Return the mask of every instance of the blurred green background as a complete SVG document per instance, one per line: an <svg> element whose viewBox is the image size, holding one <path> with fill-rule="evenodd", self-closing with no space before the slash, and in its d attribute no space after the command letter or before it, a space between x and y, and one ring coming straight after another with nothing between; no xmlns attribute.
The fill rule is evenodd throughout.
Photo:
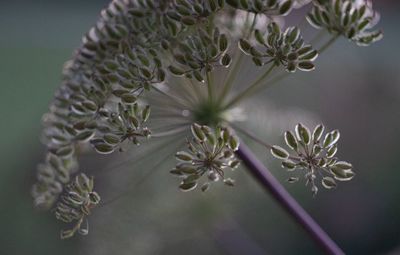
<svg viewBox="0 0 400 255"><path fill-rule="evenodd" d="M107 1L17 1L0 2L0 104L1 157L0 178L0 254L221 254L320 254L319 250L309 238L242 169L232 175L239 184L233 189L217 186L205 195L200 192L184 193L176 192L177 180L167 174L174 161L165 161L161 168L150 164L172 152L170 148L140 163L133 161L128 162L125 168L115 170L93 163L93 157L87 157L83 164L95 175L96 168L102 168L97 177L99 192L109 199L125 191L125 196L96 210L90 222L91 230L89 236L63 241L58 239L61 226L51 214L34 211L29 192L34 180L36 164L42 160L44 149L39 140L41 125L40 121L59 83L61 67L79 44L81 37L95 21ZM297 75L272 88L253 102L259 111L252 116L263 116L263 120L252 126L254 132L277 143L280 132L271 122L277 121L289 129L304 118L311 123L319 119L331 129L337 128L341 130L340 156L356 165L356 178L348 183L341 183L336 191L321 191L314 199L302 184L290 185L284 184L293 195L348 254L400 254L400 169L399 165L400 119L400 98L399 1L374 1L375 8L383 16L379 25L386 35L383 40L367 48L356 46L342 39L318 59L316 72ZM276 177L283 182L287 176L259 146L251 144L261 159L267 163ZM154 174L148 175L146 170L153 170Z"/></svg>

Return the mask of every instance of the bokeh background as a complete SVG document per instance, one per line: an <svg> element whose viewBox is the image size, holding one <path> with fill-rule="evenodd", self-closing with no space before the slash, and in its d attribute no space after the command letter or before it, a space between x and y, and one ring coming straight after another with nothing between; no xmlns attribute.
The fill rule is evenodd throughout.
<svg viewBox="0 0 400 255"><path fill-rule="evenodd" d="M174 152L169 147L142 160L135 156L122 167L114 167L101 158L90 155L83 159L83 164L98 181L98 188L108 202L93 213L90 224L91 228L89 236L64 241L58 240L61 226L50 213L41 213L33 209L29 192L34 180L36 164L42 160L44 149L39 140L41 115L45 112L59 81L63 62L71 56L73 49L79 45L81 37L95 21L107 1L84 0L30 1L0 1L0 163L0 254L257 254L322 254L312 241L258 185L242 168L232 174L239 184L233 189L217 185L205 195L200 192L184 193L177 192L177 181L167 173L174 161L166 160L160 166L153 163ZM312 124L320 120L331 128L337 128L341 130L340 157L355 164L356 178L348 183L341 183L336 191L322 191L313 199L308 189L301 184L290 185L283 182L288 177L263 149L255 144L249 143L262 160L266 162L275 176L282 181L288 190L338 243L349 254L400 254L400 169L399 164L400 144L400 34L399 1L372 1L382 17L380 24L386 35L383 40L367 48L355 46L342 38L317 60L318 71L297 75L282 82L247 104L247 108L256 109L249 117L258 120L248 128L264 139L279 143L280 131L277 127L291 128L299 121Z"/></svg>

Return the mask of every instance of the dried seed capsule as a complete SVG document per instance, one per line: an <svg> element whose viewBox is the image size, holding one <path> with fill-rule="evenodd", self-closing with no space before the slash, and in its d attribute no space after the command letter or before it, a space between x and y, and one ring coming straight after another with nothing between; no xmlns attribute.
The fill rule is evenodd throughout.
<svg viewBox="0 0 400 255"><path fill-rule="evenodd" d="M275 145L273 146L272 146L271 150L271 154L275 157L279 159L287 159L289 157L289 153L284 149L281 147Z"/></svg>
<svg viewBox="0 0 400 255"><path fill-rule="evenodd" d="M285 141L286 143L291 149L296 150L297 150L298 146L297 140L296 139L292 132L288 131L287 130L284 134Z"/></svg>
<svg viewBox="0 0 400 255"><path fill-rule="evenodd" d="M326 189L330 189L338 187L337 186L337 185L334 179L330 177L324 177L322 180L322 184Z"/></svg>
<svg viewBox="0 0 400 255"><path fill-rule="evenodd" d="M192 157L189 153L182 151L178 152L175 155L175 157L179 160L183 161L190 162L194 159Z"/></svg>

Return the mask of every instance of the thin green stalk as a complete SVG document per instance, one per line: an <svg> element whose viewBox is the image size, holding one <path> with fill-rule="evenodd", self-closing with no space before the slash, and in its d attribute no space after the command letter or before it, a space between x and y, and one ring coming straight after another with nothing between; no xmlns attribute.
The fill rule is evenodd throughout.
<svg viewBox="0 0 400 255"><path fill-rule="evenodd" d="M160 89L153 85L152 88L159 93L169 98L174 102L175 102L180 105L186 107L190 109L192 109L192 107L182 100L182 99L170 94Z"/></svg>
<svg viewBox="0 0 400 255"><path fill-rule="evenodd" d="M123 191L119 194L107 200L101 204L101 207L107 206L127 195L142 184L158 170L162 164L170 158L174 157L168 153L165 156L160 158L152 168L151 171L146 171L142 177L140 178L134 183L131 181L129 184L127 189ZM179 145L176 149L176 151L180 149L184 144L185 143L179 143ZM167 147L162 147L165 148Z"/></svg>
<svg viewBox="0 0 400 255"><path fill-rule="evenodd" d="M323 38L326 33L326 30L321 30L317 33L316 34L310 42L311 45L313 45L317 43Z"/></svg>
<svg viewBox="0 0 400 255"><path fill-rule="evenodd" d="M178 93L182 91L182 93L186 100L190 105L194 105L202 100L203 99L199 96L202 94L197 93L192 89L189 87L193 85L190 85L184 82L180 79L177 79L176 82L178 86L182 88L182 90L179 90L177 91ZM191 83L193 82L191 81L193 80L189 79ZM195 88L197 88L196 85Z"/></svg>
<svg viewBox="0 0 400 255"><path fill-rule="evenodd" d="M204 97L202 92L199 88L199 86L198 86L194 83L193 79L189 78L186 78L189 82L193 89L195 95L197 95L198 101L199 102L204 100Z"/></svg>
<svg viewBox="0 0 400 255"><path fill-rule="evenodd" d="M208 71L206 75L207 77L207 82L208 94L208 98L210 103L213 103L213 84L211 76L210 77L210 72Z"/></svg>
<svg viewBox="0 0 400 255"><path fill-rule="evenodd" d="M319 54L321 54L323 52L333 44L339 37L339 35L335 35L318 50Z"/></svg>
<svg viewBox="0 0 400 255"><path fill-rule="evenodd" d="M174 135L179 133L183 132L189 128L186 125L179 128L177 128L170 130L166 131L157 133L154 133L150 136L158 138L163 137ZM189 122L188 125L190 124Z"/></svg>
<svg viewBox="0 0 400 255"><path fill-rule="evenodd" d="M239 49L238 52L240 54L238 58L235 62L233 66L230 70L227 75L227 79L225 81L223 85L223 90L219 98L219 100L222 104L224 98L230 90L233 85L233 82L236 77L237 74L243 60L244 56L244 55ZM256 24L257 15L254 15L253 21L249 31L245 38L248 39Z"/></svg>
<svg viewBox="0 0 400 255"><path fill-rule="evenodd" d="M248 131L247 130L240 127L231 122L230 123L230 124L233 128L246 136L255 142L268 149L270 149L273 147L272 145L268 143L263 141L257 137L253 134ZM299 161L299 157L293 156L289 156L289 159L296 160L294 161Z"/></svg>
<svg viewBox="0 0 400 255"><path fill-rule="evenodd" d="M268 70L260 77L247 88L242 92L240 93L234 98L225 106L222 108L225 110L234 105L250 94L263 82L265 78L267 78L270 73L271 73L275 66L275 65L273 62L272 64Z"/></svg>
<svg viewBox="0 0 400 255"><path fill-rule="evenodd" d="M233 128L241 133L242 133L252 140L261 145L269 149L271 149L273 146L261 140L257 137L249 132L247 130L240 127L232 123L229 124L233 127Z"/></svg>

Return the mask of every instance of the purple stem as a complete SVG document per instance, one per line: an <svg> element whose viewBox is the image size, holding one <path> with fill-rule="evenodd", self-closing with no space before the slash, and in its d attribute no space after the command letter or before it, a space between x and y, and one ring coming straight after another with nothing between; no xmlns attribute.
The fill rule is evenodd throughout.
<svg viewBox="0 0 400 255"><path fill-rule="evenodd" d="M300 205L297 202L274 177L264 165L264 164L259 161L251 150L242 141L237 152L238 157L242 160L244 164L252 174L260 183L274 198L308 233L314 240L327 254L340 255L345 253L340 248Z"/></svg>

